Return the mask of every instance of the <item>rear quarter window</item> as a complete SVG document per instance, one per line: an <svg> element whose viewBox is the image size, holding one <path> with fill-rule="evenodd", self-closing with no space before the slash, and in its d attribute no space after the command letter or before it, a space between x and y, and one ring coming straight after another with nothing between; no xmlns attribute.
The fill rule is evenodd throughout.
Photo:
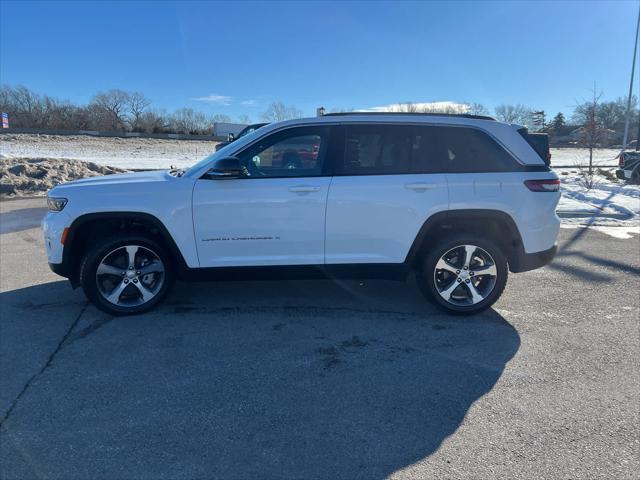
<svg viewBox="0 0 640 480"><path fill-rule="evenodd" d="M550 165L551 156L550 151L549 139L547 134L539 133L529 133L526 128L518 129L518 132L533 149L538 155L545 163L546 165Z"/></svg>
<svg viewBox="0 0 640 480"><path fill-rule="evenodd" d="M494 172L501 172L518 170L518 165L514 158L499 144L487 134L477 129L461 127L434 127L434 133L437 144L437 155L440 163L446 165L446 171L453 173Z"/></svg>

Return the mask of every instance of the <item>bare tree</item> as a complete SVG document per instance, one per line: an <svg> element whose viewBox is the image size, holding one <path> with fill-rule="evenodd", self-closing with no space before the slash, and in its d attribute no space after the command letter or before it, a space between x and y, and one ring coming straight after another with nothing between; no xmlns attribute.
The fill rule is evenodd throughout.
<svg viewBox="0 0 640 480"><path fill-rule="evenodd" d="M145 97L143 93L137 92L128 94L127 104L128 111L130 116L129 121L132 131L141 131L140 121L142 116L151 103L151 101Z"/></svg>
<svg viewBox="0 0 640 480"><path fill-rule="evenodd" d="M464 106L460 104L448 102L435 102L419 106L418 111L424 113L434 113L453 114L457 114L464 113Z"/></svg>
<svg viewBox="0 0 640 480"><path fill-rule="evenodd" d="M153 109L144 111L140 116L138 120L138 126L141 131L147 133L161 133L169 130L169 121L167 117L166 111Z"/></svg>
<svg viewBox="0 0 640 480"><path fill-rule="evenodd" d="M624 129L627 107L627 99L621 97L614 101L600 102L598 110L599 110L598 114L602 123L605 128L622 132ZM630 120L632 125L637 123L638 119L637 100L636 96L632 96L631 101L631 109L632 115Z"/></svg>
<svg viewBox="0 0 640 480"><path fill-rule="evenodd" d="M175 111L171 117L170 122L171 129L177 133L192 134L196 135L209 133L211 129L211 124L202 112L197 112L190 108L182 108Z"/></svg>
<svg viewBox="0 0 640 480"><path fill-rule="evenodd" d="M12 125L16 127L29 127L33 128L42 126L42 119L43 107L41 97L27 88L19 85L15 87L3 87L1 96L2 102L2 111L9 113Z"/></svg>
<svg viewBox="0 0 640 480"><path fill-rule="evenodd" d="M238 123L244 124L248 124L247 125L252 123L251 119L248 115L244 114L242 114L238 116Z"/></svg>
<svg viewBox="0 0 640 480"><path fill-rule="evenodd" d="M269 122L274 122L297 118L303 117L303 112L294 106L292 105L287 106L282 102L272 102L269 106L262 114L262 120Z"/></svg>
<svg viewBox="0 0 640 480"><path fill-rule="evenodd" d="M106 92L100 92L94 96L91 103L95 115L98 116L98 123L109 125L109 130L121 131L126 129L126 109L130 99L130 93L116 89L112 89Z"/></svg>
<svg viewBox="0 0 640 480"><path fill-rule="evenodd" d="M598 147L604 139L606 134L606 129L603 124L600 115L600 111L602 92L598 93L594 85L591 99L584 101L576 106L573 117L574 121L582 125L580 132L579 141L581 145L589 149L589 155L588 178L584 178L587 188L593 187L593 148Z"/></svg>
<svg viewBox="0 0 640 480"><path fill-rule="evenodd" d="M474 115L489 115L490 113L487 107L480 103L474 103L468 103L468 109L467 113Z"/></svg>
<svg viewBox="0 0 640 480"><path fill-rule="evenodd" d="M498 120L503 122L512 124L513 123L519 124L527 126L531 123L531 109L521 104L512 105L508 104L500 104L495 109L495 115Z"/></svg>
<svg viewBox="0 0 640 480"><path fill-rule="evenodd" d="M391 110L392 112L413 113L415 113L419 111L418 106L411 102L405 102L395 105Z"/></svg>
<svg viewBox="0 0 640 480"><path fill-rule="evenodd" d="M210 117L210 122L213 123L229 123L232 121L231 120L230 116L223 114L215 114Z"/></svg>

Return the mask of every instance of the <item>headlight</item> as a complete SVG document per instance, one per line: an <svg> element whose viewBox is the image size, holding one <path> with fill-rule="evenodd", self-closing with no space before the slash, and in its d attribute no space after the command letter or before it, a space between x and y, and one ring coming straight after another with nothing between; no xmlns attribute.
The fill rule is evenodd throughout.
<svg viewBox="0 0 640 480"><path fill-rule="evenodd" d="M62 211L66 205L68 201L68 199L64 198L59 198L47 197L47 204L50 211L57 212Z"/></svg>

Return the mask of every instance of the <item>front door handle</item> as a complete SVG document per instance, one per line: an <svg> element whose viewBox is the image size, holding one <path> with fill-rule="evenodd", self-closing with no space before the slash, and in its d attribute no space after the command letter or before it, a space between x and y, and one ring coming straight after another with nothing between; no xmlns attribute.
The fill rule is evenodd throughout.
<svg viewBox="0 0 640 480"><path fill-rule="evenodd" d="M304 185L300 185L302 186L294 186L289 188L290 193L291 192L298 193L303 193L318 192L320 189L320 187Z"/></svg>
<svg viewBox="0 0 640 480"><path fill-rule="evenodd" d="M418 192L423 192L434 187L434 185L433 184L425 183L410 183L405 185L405 188Z"/></svg>

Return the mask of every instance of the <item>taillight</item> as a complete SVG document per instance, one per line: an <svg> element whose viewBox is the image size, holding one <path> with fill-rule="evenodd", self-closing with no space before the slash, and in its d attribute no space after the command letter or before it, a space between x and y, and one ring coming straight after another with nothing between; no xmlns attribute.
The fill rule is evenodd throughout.
<svg viewBox="0 0 640 480"><path fill-rule="evenodd" d="M623 167L624 165L624 157L623 153L620 153L619 158L619 167Z"/></svg>
<svg viewBox="0 0 640 480"><path fill-rule="evenodd" d="M528 180L524 182L528 189L535 192L558 192L560 189L560 179L549 179L547 180Z"/></svg>

